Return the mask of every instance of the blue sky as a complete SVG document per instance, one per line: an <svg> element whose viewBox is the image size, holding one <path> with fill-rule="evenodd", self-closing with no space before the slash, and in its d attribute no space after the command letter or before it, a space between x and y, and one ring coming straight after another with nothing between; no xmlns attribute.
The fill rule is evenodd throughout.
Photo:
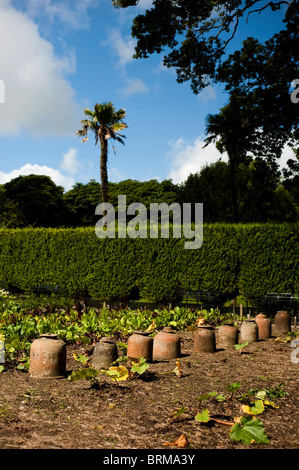
<svg viewBox="0 0 299 470"><path fill-rule="evenodd" d="M135 42L130 34L132 19L151 4L151 0L140 0L139 6L123 10L116 10L109 0L0 0L0 78L5 86L5 102L0 104L0 185L18 176L32 173L49 175L55 183L69 190L76 182L87 183L91 179L100 180L99 163L99 149L95 145L92 137L84 144L75 133L80 127L80 120L84 118L84 107L92 108L96 102L112 101L116 108L125 108L127 113L125 120L129 127L125 132L126 137L125 146L116 143L116 155L110 149L108 172L110 181L119 181L130 178L141 181L171 179L176 183L184 182L189 174L197 172L205 164L217 160L220 156L213 144L202 150L205 127L205 118L208 113L216 113L228 98L219 86L209 87L197 96L192 93L189 83L177 84L175 72L162 66L162 56L157 55L141 60L132 59ZM231 50L241 47L241 41L251 35L263 41L279 30L285 7L278 13L267 12L251 15L248 25L244 22L230 46ZM282 165L293 153L286 150L282 159Z"/></svg>

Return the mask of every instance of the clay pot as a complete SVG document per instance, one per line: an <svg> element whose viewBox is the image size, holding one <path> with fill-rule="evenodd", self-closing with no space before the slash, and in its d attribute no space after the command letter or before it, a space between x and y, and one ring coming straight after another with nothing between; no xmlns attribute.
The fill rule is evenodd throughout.
<svg viewBox="0 0 299 470"><path fill-rule="evenodd" d="M153 357L153 338L149 336L149 333L142 331L137 331L129 337L128 341L127 356L130 358L137 359L143 356L146 360L151 361Z"/></svg>
<svg viewBox="0 0 299 470"><path fill-rule="evenodd" d="M215 352L216 348L215 332L213 327L203 325L198 327L196 331L194 333L194 352L206 352L211 353Z"/></svg>
<svg viewBox="0 0 299 470"><path fill-rule="evenodd" d="M92 367L97 370L104 369L108 369L112 364L118 357L117 347L113 340L107 337L102 337L98 343L94 347L91 363Z"/></svg>
<svg viewBox="0 0 299 470"><path fill-rule="evenodd" d="M270 319L266 317L267 316L261 313L255 317L255 322L257 323L258 329L258 339L265 340L265 339L269 339L271 336L271 323Z"/></svg>
<svg viewBox="0 0 299 470"><path fill-rule="evenodd" d="M51 334L45 334L33 341L30 350L30 356L29 377L40 379L55 379L65 377L66 373L66 344L55 335Z"/></svg>
<svg viewBox="0 0 299 470"><path fill-rule="evenodd" d="M275 316L274 319L274 331L277 336L286 334L291 331L291 318L287 311L278 311Z"/></svg>
<svg viewBox="0 0 299 470"><path fill-rule="evenodd" d="M153 350L153 360L161 361L166 360L175 359L181 356L181 346L179 337L171 327L165 327L156 335L154 339Z"/></svg>
<svg viewBox="0 0 299 470"><path fill-rule="evenodd" d="M228 323L220 326L218 330L217 337L217 347L225 349L227 348L234 347L234 345L238 343L238 330L237 326L234 326L233 323Z"/></svg>
<svg viewBox="0 0 299 470"><path fill-rule="evenodd" d="M244 343L248 342L248 344L258 341L258 326L254 319L250 320L246 320L242 322L240 329L240 343Z"/></svg>

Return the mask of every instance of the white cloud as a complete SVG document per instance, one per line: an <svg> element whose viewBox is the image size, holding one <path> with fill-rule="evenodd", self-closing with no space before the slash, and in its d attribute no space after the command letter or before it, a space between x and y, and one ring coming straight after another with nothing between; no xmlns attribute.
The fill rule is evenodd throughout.
<svg viewBox="0 0 299 470"><path fill-rule="evenodd" d="M107 40L103 44L109 46L114 54L118 59L115 65L115 67L121 69L124 73L124 69L126 65L134 60L133 55L135 51L135 40L130 36L123 38L119 30L113 29L109 34Z"/></svg>
<svg viewBox="0 0 299 470"><path fill-rule="evenodd" d="M144 81L138 78L131 78L127 76L126 70L126 66L130 63L134 61L133 56L135 49L135 40L130 36L123 38L120 31L116 29L109 32L108 39L101 44L108 45L117 59L115 63L115 68L119 70L123 76L124 86L118 91L126 98L134 94L147 93L150 91Z"/></svg>
<svg viewBox="0 0 299 470"><path fill-rule="evenodd" d="M138 8L143 9L147 9L151 8L153 4L153 0L140 0L137 6Z"/></svg>
<svg viewBox="0 0 299 470"><path fill-rule="evenodd" d="M134 94L146 93L150 92L147 86L141 79L137 78L127 78L125 84L125 86L120 90L122 95L127 98L128 97Z"/></svg>
<svg viewBox="0 0 299 470"><path fill-rule="evenodd" d="M98 0L64 0L63 2L60 0L26 0L25 6L23 0L12 0L13 4L18 8L19 6L24 9L25 13L33 19L38 19L45 18L48 23L54 23L57 27L57 21L61 22L65 26L69 26L73 29L85 29L89 24L88 9L96 5Z"/></svg>
<svg viewBox="0 0 299 470"><path fill-rule="evenodd" d="M183 137L180 138L174 141L169 142L171 149L168 154L171 162L168 177L173 180L173 182L177 184L185 181L191 173L194 174L200 171L203 166L208 165L215 162L221 158L222 160L227 162L228 158L226 153L222 154L218 151L213 143L204 148L202 147L205 145L203 137L201 136L190 143L186 142ZM287 168L287 159L294 159L294 153L289 146L285 145L281 157L278 161L280 169Z"/></svg>
<svg viewBox="0 0 299 470"><path fill-rule="evenodd" d="M206 103L217 98L217 93L214 87L212 86L207 86L202 90L198 96L198 99Z"/></svg>
<svg viewBox="0 0 299 470"><path fill-rule="evenodd" d="M43 166L36 164L27 163L19 169L15 169L8 173L0 172L0 184L4 184L15 178L19 176L27 176L31 174L40 175L45 175L50 177L55 184L59 186L63 186L65 190L70 190L75 183L74 179L70 176L65 176L58 170L47 166Z"/></svg>
<svg viewBox="0 0 299 470"><path fill-rule="evenodd" d="M218 161L221 155L213 143L203 149L205 144L202 135L190 143L186 142L182 137L174 141L169 142L171 149L168 155L171 160L171 167L168 176L168 178L172 179L175 184L180 183L185 181L191 173L196 173L200 171L203 166Z"/></svg>
<svg viewBox="0 0 299 470"><path fill-rule="evenodd" d="M81 166L80 162L77 159L77 157L78 149L70 148L67 153L63 154L62 161L60 167L62 170L71 175L74 175L80 170Z"/></svg>
<svg viewBox="0 0 299 470"><path fill-rule="evenodd" d="M279 166L280 170L283 168L288 168L287 161L290 159L295 159L295 155L292 149L287 145L285 145L283 149L281 157L278 161Z"/></svg>
<svg viewBox="0 0 299 470"><path fill-rule="evenodd" d="M66 73L73 73L75 66L74 55L70 52L64 57L57 56L51 43L40 36L37 25L23 13L12 8L7 0L0 4L0 25L2 48L0 48L0 63L1 77L5 85L5 103L0 108L0 133L6 135L13 135L21 132L26 133L44 135L74 134L81 111L75 100L74 91L65 77Z"/></svg>

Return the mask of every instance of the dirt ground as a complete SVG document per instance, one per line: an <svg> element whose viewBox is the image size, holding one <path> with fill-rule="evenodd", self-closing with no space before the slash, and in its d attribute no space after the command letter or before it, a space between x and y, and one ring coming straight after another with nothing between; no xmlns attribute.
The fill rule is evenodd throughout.
<svg viewBox="0 0 299 470"><path fill-rule="evenodd" d="M8 367L0 375L0 449L164 449L177 449L176 445L165 446L164 443L173 443L183 434L188 443L188 449L299 449L299 395L298 391L299 377L299 364L291 361L292 348L289 343L278 342L273 338L251 344L239 354L235 349L225 350L217 349L216 353L193 353L193 332L180 332L182 355L180 359L181 377L172 372L175 367L175 360L151 363L147 372L133 380L116 384L108 377L101 379L102 389L94 389L88 380L72 382L66 378L53 380L39 380L30 378L27 372ZM223 422L234 422L234 418L242 415L241 408L242 403L237 399L240 393L244 393L253 388L260 390L277 386L282 383L281 388L288 393L272 400L279 408L268 408L260 417L271 443L246 445L231 440L229 434L231 427L213 420L203 425L193 418L196 412L208 407L213 418ZM220 403L212 398L199 403L195 399L205 393L214 391L229 397L226 386L239 381L243 386L230 398ZM84 365L73 359L73 348L68 345L67 360L68 373ZM172 414L183 407L187 407L186 412L175 418ZM84 349L78 348L76 354L84 354Z"/></svg>

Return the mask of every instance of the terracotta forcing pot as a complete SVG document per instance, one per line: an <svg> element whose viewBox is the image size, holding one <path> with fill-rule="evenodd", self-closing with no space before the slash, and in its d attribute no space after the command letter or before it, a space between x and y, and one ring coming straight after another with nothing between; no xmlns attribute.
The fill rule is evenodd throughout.
<svg viewBox="0 0 299 470"><path fill-rule="evenodd" d="M196 331L194 333L194 352L207 352L211 353L215 352L216 348L215 332L213 327L203 325L198 327Z"/></svg>
<svg viewBox="0 0 299 470"><path fill-rule="evenodd" d="M153 338L149 336L149 333L142 331L137 331L129 337L128 342L127 356L130 358L137 359L143 357L150 362L153 358Z"/></svg>
<svg viewBox="0 0 299 470"><path fill-rule="evenodd" d="M217 347L225 349L227 348L234 347L234 345L238 343L238 328L232 323L228 323L220 326L218 330L217 339Z"/></svg>
<svg viewBox="0 0 299 470"><path fill-rule="evenodd" d="M30 354L29 377L41 379L53 379L65 377L66 373L66 344L55 335L51 334L45 334L33 341L30 350Z"/></svg>
<svg viewBox="0 0 299 470"><path fill-rule="evenodd" d="M181 346L179 337L172 328L168 327L164 327L154 338L153 351L153 360L167 360L179 358L181 354Z"/></svg>
<svg viewBox="0 0 299 470"><path fill-rule="evenodd" d="M258 341L258 326L254 319L250 320L246 320L241 324L240 333L240 343L244 343L248 342L248 344Z"/></svg>
<svg viewBox="0 0 299 470"><path fill-rule="evenodd" d="M291 318L287 311L278 311L275 316L274 319L274 331L277 336L286 334L291 331Z"/></svg>
<svg viewBox="0 0 299 470"><path fill-rule="evenodd" d="M258 329L258 339L265 340L265 339L269 339L271 336L271 320L265 315L261 313L255 317L255 322L257 323Z"/></svg>
<svg viewBox="0 0 299 470"><path fill-rule="evenodd" d="M98 343L94 347L91 363L92 367L98 370L103 369L108 369L112 364L118 357L117 347L113 340L107 337L102 337Z"/></svg>

